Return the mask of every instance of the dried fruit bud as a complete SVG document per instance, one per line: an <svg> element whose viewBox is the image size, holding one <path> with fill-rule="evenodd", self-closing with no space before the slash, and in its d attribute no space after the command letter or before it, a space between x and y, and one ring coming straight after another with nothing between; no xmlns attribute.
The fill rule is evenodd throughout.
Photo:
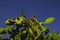
<svg viewBox="0 0 60 40"><path fill-rule="evenodd" d="M16 25L16 23L13 24Z"/></svg>
<svg viewBox="0 0 60 40"><path fill-rule="evenodd" d="M15 21L12 17L11 19L6 20L5 24L6 22L6 25L12 25L16 22Z"/></svg>
<svg viewBox="0 0 60 40"><path fill-rule="evenodd" d="M14 20L9 20L10 24L12 25L16 22Z"/></svg>
<svg viewBox="0 0 60 40"><path fill-rule="evenodd" d="M26 20L24 20L23 19L22 24L26 24Z"/></svg>
<svg viewBox="0 0 60 40"><path fill-rule="evenodd" d="M10 20L11 23L15 23L15 20Z"/></svg>
<svg viewBox="0 0 60 40"><path fill-rule="evenodd" d="M8 22L11 22L9 18Z"/></svg>
<svg viewBox="0 0 60 40"><path fill-rule="evenodd" d="M34 21L35 16L32 16L30 19L30 21L34 22L35 20Z"/></svg>
<svg viewBox="0 0 60 40"><path fill-rule="evenodd" d="M16 19L20 20L18 16L17 15Z"/></svg>
<svg viewBox="0 0 60 40"><path fill-rule="evenodd" d="M22 24L23 27L26 27L26 24Z"/></svg>
<svg viewBox="0 0 60 40"><path fill-rule="evenodd" d="M8 25L8 23L5 24Z"/></svg>

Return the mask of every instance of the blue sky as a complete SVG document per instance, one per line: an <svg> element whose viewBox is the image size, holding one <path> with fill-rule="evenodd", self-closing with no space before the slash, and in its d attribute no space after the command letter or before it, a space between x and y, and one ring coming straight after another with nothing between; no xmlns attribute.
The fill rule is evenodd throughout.
<svg viewBox="0 0 60 40"><path fill-rule="evenodd" d="M16 16L20 16L21 14L21 10L23 9L25 13L28 18L32 16L33 15L35 15L38 20L40 21L44 21L46 18L51 17L55 17L56 18L55 22L49 25L48 25L50 29L50 31L58 32L57 31L59 30L60 32L60 0L0 0L0 27L5 27L6 25L5 24L5 20L9 18L14 17L15 19Z"/></svg>

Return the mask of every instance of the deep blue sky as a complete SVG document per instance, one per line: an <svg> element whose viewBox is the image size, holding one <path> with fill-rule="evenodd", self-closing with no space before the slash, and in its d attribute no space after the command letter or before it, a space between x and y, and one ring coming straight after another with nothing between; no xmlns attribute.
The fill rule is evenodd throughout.
<svg viewBox="0 0 60 40"><path fill-rule="evenodd" d="M50 29L50 31L55 31L56 33L59 29L60 32L60 0L0 0L0 27L5 27L5 20L11 17L12 17L16 18L14 17L22 15L21 14L21 10L23 9L28 18L32 16L33 15L35 15L39 21L44 21L46 18L51 17L55 17L56 19L56 21L52 24L48 25Z"/></svg>

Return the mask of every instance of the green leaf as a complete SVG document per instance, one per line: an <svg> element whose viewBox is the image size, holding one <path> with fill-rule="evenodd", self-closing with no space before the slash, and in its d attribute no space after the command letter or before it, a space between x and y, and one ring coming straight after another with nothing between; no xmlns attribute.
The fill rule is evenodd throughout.
<svg viewBox="0 0 60 40"><path fill-rule="evenodd" d="M16 24L21 24L21 21L17 19L15 20Z"/></svg>
<svg viewBox="0 0 60 40"><path fill-rule="evenodd" d="M24 17L19 17L20 21L26 20L26 18Z"/></svg>
<svg viewBox="0 0 60 40"><path fill-rule="evenodd" d="M12 26L7 26L5 29L5 30L8 34L8 30L11 31L12 30Z"/></svg>
<svg viewBox="0 0 60 40"><path fill-rule="evenodd" d="M40 22L39 25L42 26L43 26L43 22Z"/></svg>
<svg viewBox="0 0 60 40"><path fill-rule="evenodd" d="M5 23L9 23L9 19L5 21Z"/></svg>
<svg viewBox="0 0 60 40"><path fill-rule="evenodd" d="M41 30L42 28L42 32L46 31L46 29L43 25L43 22L41 22L39 23Z"/></svg>
<svg viewBox="0 0 60 40"><path fill-rule="evenodd" d="M15 36L15 40L21 40L20 37L20 33Z"/></svg>
<svg viewBox="0 0 60 40"><path fill-rule="evenodd" d="M1 33L6 30L4 28L0 28L0 33Z"/></svg>
<svg viewBox="0 0 60 40"><path fill-rule="evenodd" d="M0 38L1 37L5 34L0 34Z"/></svg>
<svg viewBox="0 0 60 40"><path fill-rule="evenodd" d="M37 40L41 35L41 30L39 29L37 29L37 37L36 35L35 40Z"/></svg>
<svg viewBox="0 0 60 40"><path fill-rule="evenodd" d="M51 39L57 40L58 36L58 35L53 32L50 34L50 39L53 38Z"/></svg>
<svg viewBox="0 0 60 40"><path fill-rule="evenodd" d="M30 36L28 40L33 40L33 37Z"/></svg>
<svg viewBox="0 0 60 40"><path fill-rule="evenodd" d="M33 32L31 28L29 28L29 31L32 36L33 34Z"/></svg>
<svg viewBox="0 0 60 40"><path fill-rule="evenodd" d="M56 35L56 40L60 40L60 35Z"/></svg>
<svg viewBox="0 0 60 40"><path fill-rule="evenodd" d="M25 40L27 37L27 33L21 33L20 35L20 39L23 40Z"/></svg>
<svg viewBox="0 0 60 40"><path fill-rule="evenodd" d="M22 32L22 33L26 33L26 30L25 30L23 31Z"/></svg>
<svg viewBox="0 0 60 40"><path fill-rule="evenodd" d="M46 31L46 28L42 26L42 32Z"/></svg>
<svg viewBox="0 0 60 40"><path fill-rule="evenodd" d="M36 23L37 22L38 24L38 21L35 17L34 19Z"/></svg>
<svg viewBox="0 0 60 40"><path fill-rule="evenodd" d="M31 39L32 40L36 37L35 36L33 31L30 27L29 30L30 36L29 34L30 38L29 40Z"/></svg>
<svg viewBox="0 0 60 40"><path fill-rule="evenodd" d="M13 40L13 38L10 38L10 40Z"/></svg>
<svg viewBox="0 0 60 40"><path fill-rule="evenodd" d="M21 25L23 20L25 20L27 19L23 17L19 17L20 20L16 19L15 21L17 25Z"/></svg>
<svg viewBox="0 0 60 40"><path fill-rule="evenodd" d="M45 24L50 24L54 22L55 20L55 18L54 17L50 17L46 19L44 23Z"/></svg>
<svg viewBox="0 0 60 40"><path fill-rule="evenodd" d="M31 27L34 31L38 29L39 28L39 24L35 22L34 21L31 25Z"/></svg>

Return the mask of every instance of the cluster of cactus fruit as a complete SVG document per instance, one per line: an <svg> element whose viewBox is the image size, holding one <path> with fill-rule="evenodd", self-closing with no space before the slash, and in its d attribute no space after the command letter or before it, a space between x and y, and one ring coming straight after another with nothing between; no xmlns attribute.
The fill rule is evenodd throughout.
<svg viewBox="0 0 60 40"><path fill-rule="evenodd" d="M6 28L0 28L0 40L60 40L60 37L59 34L56 33L53 33L53 32L52 33L49 33L49 29L48 26L44 26L44 25L47 25L53 23L55 21L55 18L54 17L49 17L49 18L47 18L44 22L39 22L36 18L37 17L33 16L30 19L27 19L27 17L22 13L23 15L19 17L16 17L16 19L12 18L7 20L7 19L5 23L7 27ZM9 38L2 38L2 36L4 36L7 33L10 34L10 37ZM24 29L20 31L19 28L23 27ZM15 28L12 28L14 24L15 25ZM49 33L49 34L48 33Z"/></svg>

